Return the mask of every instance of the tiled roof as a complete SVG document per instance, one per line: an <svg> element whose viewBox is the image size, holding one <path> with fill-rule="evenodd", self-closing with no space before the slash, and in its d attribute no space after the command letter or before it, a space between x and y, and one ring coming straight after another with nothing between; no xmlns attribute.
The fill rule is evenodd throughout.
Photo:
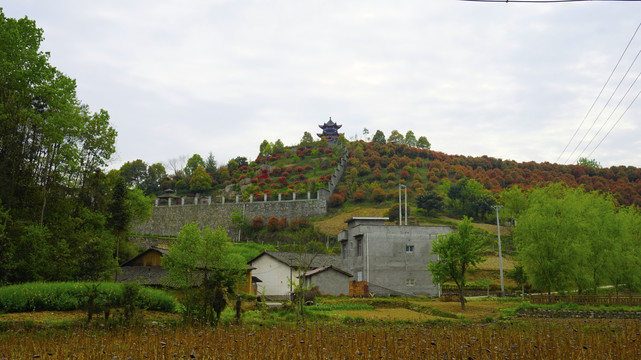
<svg viewBox="0 0 641 360"><path fill-rule="evenodd" d="M340 255L314 254L307 253L285 252L266 251L249 261L250 263L259 257L267 255L291 267L298 267L302 265L304 267L317 268L325 266L333 266L334 268L338 268L343 264Z"/></svg>

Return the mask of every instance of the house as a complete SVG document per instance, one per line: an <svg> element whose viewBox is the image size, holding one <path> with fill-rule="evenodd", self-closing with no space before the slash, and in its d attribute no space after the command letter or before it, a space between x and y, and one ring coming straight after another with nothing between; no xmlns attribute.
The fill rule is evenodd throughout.
<svg viewBox="0 0 641 360"><path fill-rule="evenodd" d="M161 266L162 257L168 254L168 250L160 248L153 247L148 249L131 259L121 264L119 268L123 271L117 276L117 282L138 282L142 285L149 286L164 286L162 279L168 271Z"/></svg>
<svg viewBox="0 0 641 360"><path fill-rule="evenodd" d="M384 225L388 218L368 217L354 217L347 220L348 228L337 235L341 245L342 269L355 275L353 281L364 283L359 288L378 295L387 296L392 294L408 296L424 295L429 296L439 296L439 287L433 283L431 275L427 268L427 263L432 259L436 260L436 255L431 255L432 243L438 236L450 234L451 228L446 226L414 226ZM366 295L364 294L349 294L353 295Z"/></svg>
<svg viewBox="0 0 641 360"><path fill-rule="evenodd" d="M248 265L254 269L251 274L262 281L257 287L257 294L263 294L269 298L277 298L281 299L289 297L294 289L291 279L295 281L300 276L312 270L331 265L334 269L339 269L342 262L340 256L336 255L317 254L286 252L265 251L249 261ZM322 294L325 289L318 287Z"/></svg>
<svg viewBox="0 0 641 360"><path fill-rule="evenodd" d="M120 265L121 272L117 278L117 282L137 282L141 285L159 287L166 286L173 287L172 284L168 284L165 278L168 270L161 266L163 256L169 255L168 249L152 247ZM256 283L262 281L252 276L252 268L247 266L245 280L237 285L237 291L254 295L256 295Z"/></svg>
<svg viewBox="0 0 641 360"><path fill-rule="evenodd" d="M349 294L349 282L353 275L331 265L320 267L309 271L304 274L304 286L309 288L313 287L317 287L322 295L330 295L334 296L347 295Z"/></svg>

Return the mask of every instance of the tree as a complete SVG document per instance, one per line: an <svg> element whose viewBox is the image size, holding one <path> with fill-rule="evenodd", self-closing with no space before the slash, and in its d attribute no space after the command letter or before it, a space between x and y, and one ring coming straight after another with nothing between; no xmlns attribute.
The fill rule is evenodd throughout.
<svg viewBox="0 0 641 360"><path fill-rule="evenodd" d="M126 236L133 216L127 205L127 186L124 178L119 175L112 190L111 201L109 205L109 211L110 215L108 219L108 225L111 228L116 239L115 256L117 263L120 264L120 258L119 256L121 240Z"/></svg>
<svg viewBox="0 0 641 360"><path fill-rule="evenodd" d="M147 164L141 160L138 159L132 162L127 162L121 166L120 170L120 174L128 185L135 186L142 187L147 177L148 169Z"/></svg>
<svg viewBox="0 0 641 360"><path fill-rule="evenodd" d="M390 135L387 140L387 142L392 143L401 143L405 140L404 139L403 135L396 130L392 130L392 131Z"/></svg>
<svg viewBox="0 0 641 360"><path fill-rule="evenodd" d="M511 279L517 283L518 284L516 285L521 287L521 294L523 299L524 297L525 289L525 285L527 282L527 275L524 268L522 264L516 264L513 269L507 272L507 277Z"/></svg>
<svg viewBox="0 0 641 360"><path fill-rule="evenodd" d="M409 130L406 134L403 142L407 145L412 147L416 147L417 145L417 140L415 136L413 131Z"/></svg>
<svg viewBox="0 0 641 360"><path fill-rule="evenodd" d="M423 149L428 150L431 148L431 144L430 143L425 136L420 136L418 139L416 146L419 148Z"/></svg>
<svg viewBox="0 0 641 360"><path fill-rule="evenodd" d="M160 163L156 163L151 165L147 168L147 175L143 184L143 189L147 195L160 192L163 190L161 187L162 182L167 178L167 174L164 166Z"/></svg>
<svg viewBox="0 0 641 360"><path fill-rule="evenodd" d="M497 202L488 190L484 189L482 184L473 179L464 178L450 185L448 192L449 202L449 208L452 214L456 216L460 215L473 216L480 218L484 218L488 213L492 213L492 206Z"/></svg>
<svg viewBox="0 0 641 360"><path fill-rule="evenodd" d="M305 148L312 147L314 143L314 139L311 134L312 133L306 132L304 132L304 134L300 141L299 146L301 148Z"/></svg>
<svg viewBox="0 0 641 360"><path fill-rule="evenodd" d="M212 175L216 175L215 174L217 170L217 163L213 155L210 151L207 158L205 161L205 166L204 166L207 172Z"/></svg>
<svg viewBox="0 0 641 360"><path fill-rule="evenodd" d="M417 196L416 201L418 207L425 210L428 216L433 216L444 208L444 198L435 191L429 191L429 192Z"/></svg>
<svg viewBox="0 0 641 360"><path fill-rule="evenodd" d="M397 222L399 219L399 205L400 204L396 203L395 204L391 206L387 212L387 218L388 216L390 222ZM404 203L401 207L401 215L402 219L401 219L404 223L405 215L405 208ZM408 215L411 213L411 209L408 205L407 209Z"/></svg>
<svg viewBox="0 0 641 360"><path fill-rule="evenodd" d="M518 223L515 232L515 240L520 258L535 287L550 293L554 290L566 290L573 283L580 292L589 289L595 290L610 277L612 260L624 254L615 253L619 230L616 221L614 204L611 199L595 192L587 193L581 188L569 188L562 184L553 184L544 188L536 189L529 195L527 208L518 219Z"/></svg>
<svg viewBox="0 0 641 360"><path fill-rule="evenodd" d="M226 306L225 298L231 298L235 292L237 284L243 280L245 272L245 263L243 258L239 255L229 251L230 241L224 228L220 227L213 231L207 227L201 232L196 223L192 222L184 226L177 238L170 247L167 256L163 259L162 266L169 270L165 281L175 284L186 291L186 316L191 319L200 318L211 324L217 324L221 313Z"/></svg>
<svg viewBox="0 0 641 360"><path fill-rule="evenodd" d="M601 168L601 166L599 162L595 159L589 159L585 157L582 157L577 160L577 165L588 166L586 167L597 168Z"/></svg>
<svg viewBox="0 0 641 360"><path fill-rule="evenodd" d="M386 139L385 135L381 130L377 130L374 135L372 139L372 142L382 144L386 144Z"/></svg>
<svg viewBox="0 0 641 360"><path fill-rule="evenodd" d="M475 230L472 224L472 220L465 216L457 228L457 232L444 236L439 237L433 244L431 253L439 256L438 261L430 261L426 268L431 272L434 284L442 284L447 281L453 281L458 288L462 310L465 310L465 305L464 290L466 282L466 274L469 268L484 260L482 255L488 246L488 238L486 233L481 230Z"/></svg>
<svg viewBox="0 0 641 360"><path fill-rule="evenodd" d="M273 144L272 149L273 153L276 154L282 154L284 150L284 145L281 139L277 139L277 141Z"/></svg>
<svg viewBox="0 0 641 360"><path fill-rule="evenodd" d="M368 129L366 128L364 128L363 131L363 136L365 140L365 141L369 142L370 141L369 134L370 133Z"/></svg>
<svg viewBox="0 0 641 360"><path fill-rule="evenodd" d="M186 165L184 169L185 174L187 177L191 177L193 173L198 167L199 166L205 167L205 162L199 154L195 154L190 158L188 159Z"/></svg>
<svg viewBox="0 0 641 360"><path fill-rule="evenodd" d="M271 156L273 151L272 150L272 146L267 140L263 140L259 147L259 156Z"/></svg>

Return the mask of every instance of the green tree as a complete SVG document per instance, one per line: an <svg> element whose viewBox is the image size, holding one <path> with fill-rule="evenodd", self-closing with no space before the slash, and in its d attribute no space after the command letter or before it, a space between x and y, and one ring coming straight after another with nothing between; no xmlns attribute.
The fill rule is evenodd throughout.
<svg viewBox="0 0 641 360"><path fill-rule="evenodd" d="M259 156L271 156L272 154L272 146L267 140L263 140L259 147Z"/></svg>
<svg viewBox="0 0 641 360"><path fill-rule="evenodd" d="M194 171L189 183L190 189L193 192L200 193L205 192L211 190L212 186L212 180L209 174L208 174L203 166L199 165Z"/></svg>
<svg viewBox="0 0 641 360"><path fill-rule="evenodd" d="M553 184L544 188L536 189L529 196L527 209L520 215L514 234L519 256L529 276L536 287L549 293L554 290L567 290L573 283L580 292L589 289L595 290L609 278L608 269L611 269L611 261L622 254L614 253L618 229L615 219L615 208L612 200L597 193L587 193L581 188L570 188L561 184Z"/></svg>
<svg viewBox="0 0 641 360"><path fill-rule="evenodd" d="M205 166L204 166L207 172L212 175L215 175L217 171L217 163L213 155L210 151L207 158L205 161Z"/></svg>
<svg viewBox="0 0 641 360"><path fill-rule="evenodd" d="M433 244L431 253L439 256L438 261L430 261L426 267L431 273L434 284L442 284L448 281L453 281L456 285L459 291L460 301L462 310L465 310L465 303L464 290L466 282L466 272L473 266L484 260L483 253L488 247L488 239L487 234L483 231L474 229L471 218L464 217L462 221L457 228L458 231L445 236L439 237Z"/></svg>
<svg viewBox="0 0 641 360"><path fill-rule="evenodd" d="M527 196L520 187L515 185L508 188L504 190L500 193L500 203L504 206L502 211L500 213L503 219L508 219L514 222L527 208Z"/></svg>
<svg viewBox="0 0 641 360"><path fill-rule="evenodd" d="M300 148L305 148L312 147L314 143L314 139L311 134L312 133L306 132L304 132L303 137L302 137L300 142L299 145Z"/></svg>
<svg viewBox="0 0 641 360"><path fill-rule="evenodd" d="M577 165L588 166L586 167L597 168L601 168L601 166L599 162L595 159L590 159L583 157L582 157L577 160Z"/></svg>
<svg viewBox="0 0 641 360"><path fill-rule="evenodd" d="M282 154L284 150L284 145L281 139L277 139L277 141L273 144L272 149L273 153L276 154Z"/></svg>
<svg viewBox="0 0 641 360"><path fill-rule="evenodd" d="M386 144L386 139L385 135L381 130L377 130L374 135L372 139L372 142L382 144Z"/></svg>
<svg viewBox="0 0 641 360"><path fill-rule="evenodd" d="M139 159L132 162L127 162L121 166L120 170L120 174L128 185L142 187L148 175L148 167L146 163Z"/></svg>
<svg viewBox="0 0 641 360"><path fill-rule="evenodd" d="M224 228L220 227L213 231L207 227L201 232L197 224L192 222L184 226L177 238L170 247L168 254L163 260L162 266L169 270L166 281L181 287L187 294L186 304L187 316L192 319L199 317L208 322L214 324L220 319L220 314L226 305L225 297L230 298L235 292L237 284L245 277L245 261L241 256L229 251L230 241Z"/></svg>
<svg viewBox="0 0 641 360"><path fill-rule="evenodd" d="M518 284L516 285L521 287L522 298L524 297L525 289L525 285L528 281L527 274L522 264L516 264L514 268L506 273L507 277L508 277Z"/></svg>
<svg viewBox="0 0 641 360"><path fill-rule="evenodd" d="M417 145L415 145L419 148L428 150L431 148L431 144L430 143L425 136L421 136L418 138Z"/></svg>
<svg viewBox="0 0 641 360"><path fill-rule="evenodd" d="M391 134L390 135L387 140L387 142L394 143L403 143L404 139L403 135L399 132L396 130L392 130Z"/></svg>
<svg viewBox="0 0 641 360"><path fill-rule="evenodd" d="M116 262L120 264L120 244L126 236L133 216L127 205L127 194L128 190L124 177L119 176L116 181L112 190L111 201L109 205L109 211L110 215L108 221L109 228L111 228L116 239L115 256Z"/></svg>
<svg viewBox="0 0 641 360"><path fill-rule="evenodd" d="M159 193L163 190L161 185L164 180L167 179L167 174L164 166L160 163L156 163L151 165L147 168L147 175L145 179L142 187L146 195L157 193L155 194Z"/></svg>
<svg viewBox="0 0 641 360"><path fill-rule="evenodd" d="M186 165L184 169L185 174L188 178L192 176L193 172L200 166L205 167L205 162L199 154L194 154L193 156L188 159Z"/></svg>
<svg viewBox="0 0 641 360"><path fill-rule="evenodd" d="M425 210L428 216L434 216L439 212L443 210L444 204L444 198L435 191L429 191L429 192L417 196L416 201L418 207Z"/></svg>
<svg viewBox="0 0 641 360"><path fill-rule="evenodd" d="M403 141L406 145L413 147L416 147L417 145L417 140L415 136L413 131L409 130L407 132Z"/></svg>
<svg viewBox="0 0 641 360"><path fill-rule="evenodd" d="M448 205L452 215L457 216L465 215L468 216L473 216L477 218L484 218L489 214L493 213L492 206L496 204L496 200L488 190L484 189L482 184L473 179L464 178L451 184L448 193L449 201Z"/></svg>

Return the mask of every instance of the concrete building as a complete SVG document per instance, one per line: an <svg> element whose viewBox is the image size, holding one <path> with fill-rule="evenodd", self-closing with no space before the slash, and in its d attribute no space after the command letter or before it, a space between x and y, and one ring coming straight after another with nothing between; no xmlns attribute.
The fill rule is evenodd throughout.
<svg viewBox="0 0 641 360"><path fill-rule="evenodd" d="M408 296L424 295L429 296L439 296L439 288L433 284L431 274L426 268L430 259L436 259L435 255L430 254L432 247L432 243L439 236L451 233L451 228L446 226L412 226L384 225L388 218L363 217L355 217L347 220L348 229L338 234L338 239L341 243L342 269L354 275L353 281L366 282L368 291L376 295L385 296L393 294Z"/></svg>

